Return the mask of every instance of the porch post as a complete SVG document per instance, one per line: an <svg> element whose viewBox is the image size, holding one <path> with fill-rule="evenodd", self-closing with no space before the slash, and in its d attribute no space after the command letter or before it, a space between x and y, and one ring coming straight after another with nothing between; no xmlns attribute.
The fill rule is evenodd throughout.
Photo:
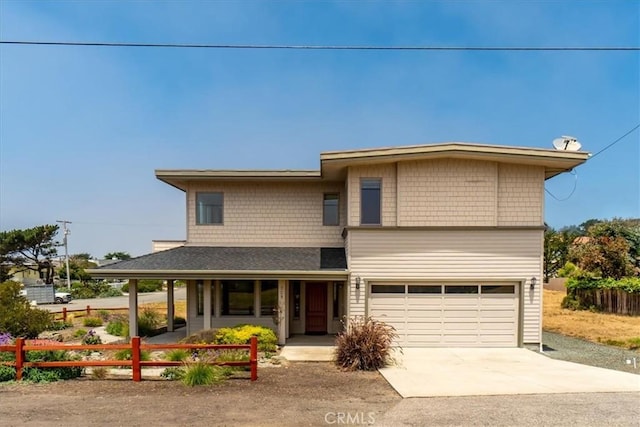
<svg viewBox="0 0 640 427"><path fill-rule="evenodd" d="M280 279L278 282L278 322L277 326L278 330L278 345L284 345L286 341L286 333L287 327L286 323L289 317L286 314L286 280Z"/></svg>
<svg viewBox="0 0 640 427"><path fill-rule="evenodd" d="M203 299L204 297L203 305L204 311L203 315L204 317L204 321L203 328L206 330L211 329L212 308L211 303L211 288L212 280L204 280L203 283L204 288L203 291Z"/></svg>
<svg viewBox="0 0 640 427"><path fill-rule="evenodd" d="M129 336L131 337L138 336L138 306L137 283L137 279L129 279Z"/></svg>
<svg viewBox="0 0 640 427"><path fill-rule="evenodd" d="M174 330L174 280L170 279L167 282L167 332L173 332Z"/></svg>

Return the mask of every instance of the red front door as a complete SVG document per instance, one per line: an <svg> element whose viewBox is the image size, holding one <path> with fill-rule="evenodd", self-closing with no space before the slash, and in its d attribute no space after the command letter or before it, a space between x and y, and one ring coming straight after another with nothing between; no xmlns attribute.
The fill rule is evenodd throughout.
<svg viewBox="0 0 640 427"><path fill-rule="evenodd" d="M305 334L327 334L327 282L306 282L305 303Z"/></svg>

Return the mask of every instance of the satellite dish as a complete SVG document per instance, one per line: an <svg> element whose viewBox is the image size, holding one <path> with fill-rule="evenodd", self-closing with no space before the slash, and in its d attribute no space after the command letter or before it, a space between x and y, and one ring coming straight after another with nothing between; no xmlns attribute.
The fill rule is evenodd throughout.
<svg viewBox="0 0 640 427"><path fill-rule="evenodd" d="M563 151L577 151L581 149L581 145L575 137L569 136L563 136L553 140L553 145L556 150Z"/></svg>

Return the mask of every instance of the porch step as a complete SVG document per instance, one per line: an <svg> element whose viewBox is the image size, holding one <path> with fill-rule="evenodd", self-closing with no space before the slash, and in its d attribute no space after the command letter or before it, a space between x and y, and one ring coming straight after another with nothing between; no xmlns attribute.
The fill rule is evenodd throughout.
<svg viewBox="0 0 640 427"><path fill-rule="evenodd" d="M323 345L318 346L308 345L301 346L293 345L286 345L281 351L280 356L290 361L324 362L329 362L334 360L334 355L335 347Z"/></svg>

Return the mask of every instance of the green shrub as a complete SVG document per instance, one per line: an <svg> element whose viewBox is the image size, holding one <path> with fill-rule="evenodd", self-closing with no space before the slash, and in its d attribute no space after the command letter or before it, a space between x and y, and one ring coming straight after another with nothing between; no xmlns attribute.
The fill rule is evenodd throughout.
<svg viewBox="0 0 640 427"><path fill-rule="evenodd" d="M74 337L79 338L83 337L87 334L87 330L83 329L79 329L75 331L73 335Z"/></svg>
<svg viewBox="0 0 640 427"><path fill-rule="evenodd" d="M376 370L385 366L390 362L392 348L394 341L398 336L394 327L368 317L357 316L351 318L344 331L339 334L336 339L336 364L341 368L347 370Z"/></svg>
<svg viewBox="0 0 640 427"><path fill-rule="evenodd" d="M158 329L163 321L163 316L156 311L150 308L144 308L141 312L138 321L138 332L140 336L152 336L156 334Z"/></svg>
<svg viewBox="0 0 640 427"><path fill-rule="evenodd" d="M182 380L184 384L189 386L208 385L219 384L227 378L228 374L227 375L228 370L223 369L220 367L210 365L203 361L188 364L185 370L185 374Z"/></svg>
<svg viewBox="0 0 640 427"><path fill-rule="evenodd" d="M174 325L186 325L186 319L183 317L179 316L175 316L174 319Z"/></svg>
<svg viewBox="0 0 640 427"><path fill-rule="evenodd" d="M137 291L140 293L145 293L152 292L161 291L163 287L163 280L147 279L142 280L138 280L137 287ZM121 288L122 292L129 293L129 283L124 283Z"/></svg>
<svg viewBox="0 0 640 427"><path fill-rule="evenodd" d="M16 370L14 367L10 366L0 365L0 382L4 382L11 381L15 380L16 374Z"/></svg>
<svg viewBox="0 0 640 427"><path fill-rule="evenodd" d="M181 367L169 367L165 369L164 369L160 375L163 378L169 380L181 380L184 378L185 374L185 369Z"/></svg>
<svg viewBox="0 0 640 427"><path fill-rule="evenodd" d="M114 356L116 360L131 360L132 358L132 353L131 349L124 349L117 351ZM149 351L145 350L141 350L140 353L140 360L143 361L147 361L151 360L151 354Z"/></svg>
<svg viewBox="0 0 640 427"><path fill-rule="evenodd" d="M571 292L576 290L599 289L616 289L624 291L631 294L637 293L640 294L640 277L626 277L618 280L611 278L604 278L582 277L578 278L572 277L566 282L567 289Z"/></svg>
<svg viewBox="0 0 640 427"><path fill-rule="evenodd" d="M578 298L573 295L568 295L563 298L563 299L561 303L561 307L565 309L574 310L574 311L580 309L580 303Z"/></svg>
<svg viewBox="0 0 640 427"><path fill-rule="evenodd" d="M186 349L175 349L170 351L165 355L165 359L169 361L184 361L189 358L190 354Z"/></svg>
<svg viewBox="0 0 640 427"><path fill-rule="evenodd" d="M66 329L71 327L74 325L70 322L60 321L53 321L51 325L47 330L52 331L58 331Z"/></svg>
<svg viewBox="0 0 640 427"><path fill-rule="evenodd" d="M101 291L98 295L99 298L105 298L122 296L122 292L118 289L114 287L110 286L108 288Z"/></svg>
<svg viewBox="0 0 640 427"><path fill-rule="evenodd" d="M9 333L15 337L36 338L42 332L50 328L53 322L53 317L48 311L42 310L32 307L25 297L20 295L20 285L14 281L0 283L0 331Z"/></svg>
<svg viewBox="0 0 640 427"><path fill-rule="evenodd" d="M71 292L73 299L86 299L109 296L119 296L122 294L118 290L113 288L110 284L100 281L87 281L85 282L77 282L72 284Z"/></svg>
<svg viewBox="0 0 640 427"><path fill-rule="evenodd" d="M266 327L254 325L239 325L232 328L219 328L215 336L215 342L218 344L247 344L252 336L256 336L258 339L258 351L272 352L276 350L277 346L277 338L275 332L271 329Z"/></svg>
<svg viewBox="0 0 640 427"><path fill-rule="evenodd" d="M112 319L107 325L105 329L108 334L116 336L125 337L129 335L129 330L128 321L122 317L118 317Z"/></svg>
<svg viewBox="0 0 640 427"><path fill-rule="evenodd" d="M103 322L101 318L97 317L85 317L83 320L83 325L87 327L98 327L103 325Z"/></svg>
<svg viewBox="0 0 640 427"><path fill-rule="evenodd" d="M83 369L79 367L42 368L35 368L32 367L23 369L23 379L27 381L36 382L49 382L70 379L78 377L82 375ZM37 362L60 361L76 360L80 357L70 355L67 351L57 350L59 351L29 351L25 355L26 362Z"/></svg>

